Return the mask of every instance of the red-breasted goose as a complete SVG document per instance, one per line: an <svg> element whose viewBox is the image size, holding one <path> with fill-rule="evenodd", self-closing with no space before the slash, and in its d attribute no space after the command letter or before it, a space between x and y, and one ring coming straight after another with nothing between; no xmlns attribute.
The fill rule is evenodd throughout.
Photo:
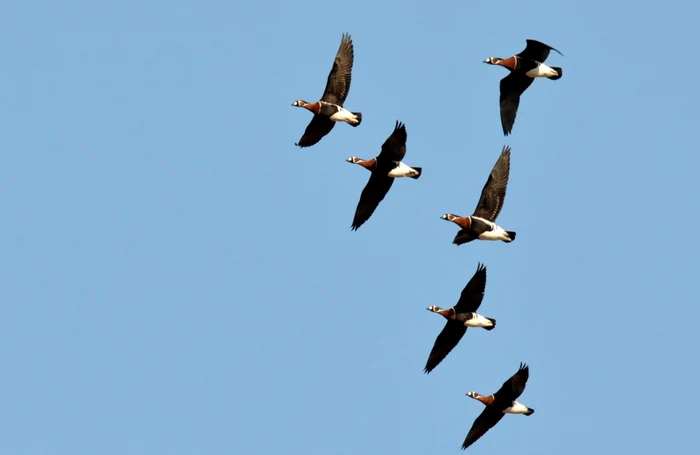
<svg viewBox="0 0 700 455"><path fill-rule="evenodd" d="M308 147L317 143L332 130L336 122L345 122L354 127L359 126L362 120L362 114L358 112L351 112L344 108L343 104L348 96L351 82L351 76L354 59L354 50L351 37L346 32L342 37L341 43L334 60L333 66L329 74L324 92L321 99L311 104L303 100L293 101L292 106L301 107L311 111L314 115L299 142L294 145L301 147Z"/></svg>
<svg viewBox="0 0 700 455"><path fill-rule="evenodd" d="M351 156L347 161L359 164L372 172L368 181L361 194L355 213L351 229L356 230L370 218L379 204L384 198L393 184L395 178L406 177L418 179L422 172L422 168L406 166L402 161L406 153L407 132L404 124L397 121L393 132L382 145L379 155L371 160L365 161Z"/></svg>
<svg viewBox="0 0 700 455"><path fill-rule="evenodd" d="M552 49L563 56L559 51L548 45L528 38L526 47L523 51L508 58L489 57L485 59L484 63L501 66L509 70L510 74L502 79L500 83L500 113L503 132L505 136L510 134L514 125L521 96L537 77L545 77L556 81L562 77L563 71L561 67L550 67L544 64Z"/></svg>
<svg viewBox="0 0 700 455"><path fill-rule="evenodd" d="M439 314L447 319L446 324L436 339L423 371L428 374L447 356L460 341L466 332L468 327L481 327L489 331L494 329L496 325L496 320L476 313L482 302L486 283L486 267L479 263L476 272L464 288L456 305L448 309L443 309L437 306L431 306L426 309Z"/></svg>
<svg viewBox="0 0 700 455"><path fill-rule="evenodd" d="M463 443L462 449L466 449L480 438L488 431L498 423L505 414L523 414L527 416L534 414L534 409L528 407L516 401L523 392L525 388L529 375L529 367L521 362L519 369L513 376L503 383L501 387L496 393L489 396L483 396L475 392L468 392L466 395L479 401L486 406L480 415L476 418Z"/></svg>
<svg viewBox="0 0 700 455"><path fill-rule="evenodd" d="M481 195L474 213L470 216L464 217L448 213L440 218L452 222L461 227L452 243L456 245L461 245L477 239L481 240L496 241L500 240L507 243L513 242L517 232L505 230L499 226L495 222L503 206L509 177L511 148L504 145L502 152L492 170L486 183L482 189Z"/></svg>

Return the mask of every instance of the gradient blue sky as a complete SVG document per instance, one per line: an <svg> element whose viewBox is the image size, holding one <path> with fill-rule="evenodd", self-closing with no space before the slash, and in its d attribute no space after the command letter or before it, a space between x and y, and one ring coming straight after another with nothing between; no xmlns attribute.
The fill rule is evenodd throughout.
<svg viewBox="0 0 700 455"><path fill-rule="evenodd" d="M530 380L521 401L537 410L533 417L507 416L467 452L486 454L518 449L518 454L692 453L695 449L693 387L697 382L698 311L695 284L698 277L698 151L690 133L697 128L697 7L688 2L451 1L446 3L357 1L349 2L17 2L5 2L0 15L0 211L0 360L0 453L7 454L401 454L456 453L482 406L464 395L469 389L491 394L524 362L531 364ZM355 66L347 107L365 114L360 128L339 125L315 147L294 148L312 115L290 105L296 99L316 100L321 94L343 31L355 40ZM398 180L371 219L355 233L348 229L368 172L344 161L349 155L376 156L397 119L408 125L407 162L425 168L421 180ZM445 212L469 214L504 143L513 147L509 192L498 223L519 233L516 242L451 245L457 227L438 218ZM498 114L498 83L507 71L481 63L486 56L506 56L521 51L529 37L560 49L547 63L565 68L561 81L537 80L523 96L512 137L503 137ZM480 261L489 268L483 313L499 320L496 331L472 330L429 377L421 372L443 320L425 309L427 305L452 306Z"/></svg>

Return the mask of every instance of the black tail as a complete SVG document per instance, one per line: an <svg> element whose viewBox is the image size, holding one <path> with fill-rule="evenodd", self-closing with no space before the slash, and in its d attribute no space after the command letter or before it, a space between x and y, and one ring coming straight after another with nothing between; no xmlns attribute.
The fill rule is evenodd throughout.
<svg viewBox="0 0 700 455"><path fill-rule="evenodd" d="M418 172L418 174L410 176L410 178L417 179L422 175L422 167L413 167L411 168Z"/></svg>
<svg viewBox="0 0 700 455"><path fill-rule="evenodd" d="M357 117L357 123L355 124L351 124L351 126L356 127L360 125L362 121L362 113L360 112L353 112L351 113Z"/></svg>
<svg viewBox="0 0 700 455"><path fill-rule="evenodd" d="M535 411L534 409L530 408L528 408L528 412L524 413L524 415L528 416L532 415Z"/></svg>
<svg viewBox="0 0 700 455"><path fill-rule="evenodd" d="M495 319L486 317L492 324L492 326L488 327L484 327L485 330L489 331L494 329L496 325L496 321Z"/></svg>
<svg viewBox="0 0 700 455"><path fill-rule="evenodd" d="M563 74L563 71L561 67L550 67L558 73L556 76L549 76L548 79L555 80L557 80L561 78Z"/></svg>
<svg viewBox="0 0 700 455"><path fill-rule="evenodd" d="M509 241L504 241L507 243L509 243L516 239L516 232L512 231L506 231L506 233L510 239Z"/></svg>

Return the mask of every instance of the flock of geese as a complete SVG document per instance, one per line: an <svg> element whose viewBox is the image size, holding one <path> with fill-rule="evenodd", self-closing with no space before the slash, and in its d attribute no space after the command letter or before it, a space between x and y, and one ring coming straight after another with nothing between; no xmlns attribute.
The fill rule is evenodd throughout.
<svg viewBox="0 0 700 455"><path fill-rule="evenodd" d="M343 34L340 46L335 57L322 97L313 103L298 99L291 104L311 111L313 116L300 140L295 145L307 148L316 144L331 131L337 122L344 122L356 128L362 121L362 113L350 111L343 106L348 95L354 58L354 50L351 35ZM377 156L367 160L352 156L346 161L362 166L371 173L358 202L351 228L356 231L370 218L391 187L395 179L405 177L417 179L422 175L422 168L404 163L407 135L405 125L398 120L393 131L383 144ZM475 209L470 216L461 216L449 213L440 217L460 227L452 243L459 246L475 240L513 242L517 232L505 230L495 222L503 206L509 177L511 148L504 146L483 188ZM537 77L556 80L562 77L562 69L544 64L551 50L559 51L539 41L528 39L524 51L507 58L489 57L483 63L505 67L510 73L500 81L500 115L504 136L511 135L521 96ZM469 327L479 327L489 331L495 328L496 320L477 313L484 296L486 281L486 267L480 263L475 273L462 291L457 303L447 310L433 305L426 310L442 315L446 320L445 326L438 334L423 371L428 374L441 363L460 341ZM521 362L518 370L493 394L485 396L472 391L465 394L486 406L473 423L462 445L462 449L466 449L497 424L506 413L532 415L535 410L516 401L524 391L529 375L529 367Z"/></svg>

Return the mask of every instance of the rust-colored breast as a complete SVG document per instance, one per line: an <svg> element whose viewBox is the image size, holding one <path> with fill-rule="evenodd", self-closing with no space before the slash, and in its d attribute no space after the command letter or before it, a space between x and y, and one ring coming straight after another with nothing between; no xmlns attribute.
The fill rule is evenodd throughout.
<svg viewBox="0 0 700 455"><path fill-rule="evenodd" d="M487 396L483 396L479 395L477 399L484 404L484 405L489 406L494 402L494 395Z"/></svg>
<svg viewBox="0 0 700 455"><path fill-rule="evenodd" d="M359 164L367 169L372 172L377 169L376 168L376 158L372 158L372 159L360 162Z"/></svg>
<svg viewBox="0 0 700 455"><path fill-rule="evenodd" d="M502 60L498 63L498 65L503 66L511 70L515 70L517 65L517 59L514 55L512 57Z"/></svg>
<svg viewBox="0 0 700 455"><path fill-rule="evenodd" d="M321 111L321 105L320 101L317 101L317 102L309 104L305 104L304 107L305 108L309 110L315 114L319 114Z"/></svg>
<svg viewBox="0 0 700 455"><path fill-rule="evenodd" d="M455 312L454 308L449 308L451 309L442 309L438 312L446 318L449 319L454 319L455 317Z"/></svg>
<svg viewBox="0 0 700 455"><path fill-rule="evenodd" d="M471 218L469 217L458 217L453 220L453 222L464 229L469 229L471 225Z"/></svg>

